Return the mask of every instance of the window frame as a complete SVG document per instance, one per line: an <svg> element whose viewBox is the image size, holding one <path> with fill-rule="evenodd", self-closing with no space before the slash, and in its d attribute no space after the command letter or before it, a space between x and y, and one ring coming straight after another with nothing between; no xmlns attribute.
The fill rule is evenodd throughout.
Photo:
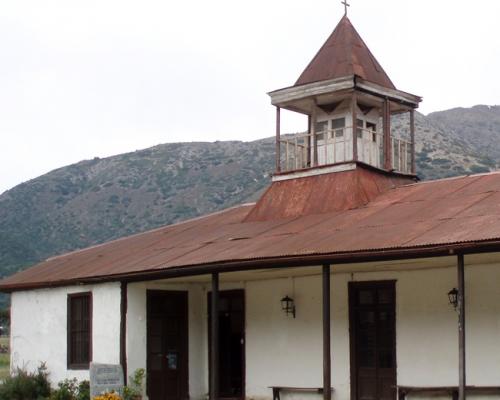
<svg viewBox="0 0 500 400"><path fill-rule="evenodd" d="M346 118L345 116L343 117L339 117L331 119L330 120L330 124L332 132L331 135L331 139L343 139L344 137L344 131L346 128Z"/></svg>
<svg viewBox="0 0 500 400"><path fill-rule="evenodd" d="M69 293L67 296L67 370L88 370L92 361L92 354L93 318L93 299L91 290L86 292ZM72 344L72 332L71 328L72 316L72 300L84 297L88 297L88 317L89 321L88 334L88 352L89 356L88 362L78 363L73 362L73 356L71 342Z"/></svg>

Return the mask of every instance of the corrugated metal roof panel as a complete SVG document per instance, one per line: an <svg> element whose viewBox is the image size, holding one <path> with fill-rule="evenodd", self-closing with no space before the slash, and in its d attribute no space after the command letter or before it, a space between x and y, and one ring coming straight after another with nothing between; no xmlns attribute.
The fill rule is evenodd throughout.
<svg viewBox="0 0 500 400"><path fill-rule="evenodd" d="M481 175L413 184L390 189L380 194L372 201L354 208L261 221L244 221L254 206L247 205L197 219L147 232L50 259L0 282L0 289L8 290L23 286L32 287L101 277L111 279L128 274L234 262L243 263L255 260L277 260L281 257L304 257L314 254L344 254L391 249L410 249L422 246L439 246L466 242L497 241L500 237L500 173ZM329 198L336 191L321 193L323 201L335 201L335 197Z"/></svg>

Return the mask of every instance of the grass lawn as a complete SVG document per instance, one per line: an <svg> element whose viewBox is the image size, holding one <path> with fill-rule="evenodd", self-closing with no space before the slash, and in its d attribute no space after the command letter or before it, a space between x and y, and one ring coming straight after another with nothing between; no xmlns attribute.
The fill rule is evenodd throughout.
<svg viewBox="0 0 500 400"><path fill-rule="evenodd" d="M0 380L2 380L9 375L10 365L10 353L0 353ZM9 337L3 336L1 337L0 338L0 345L4 345L9 346L10 342L10 341Z"/></svg>

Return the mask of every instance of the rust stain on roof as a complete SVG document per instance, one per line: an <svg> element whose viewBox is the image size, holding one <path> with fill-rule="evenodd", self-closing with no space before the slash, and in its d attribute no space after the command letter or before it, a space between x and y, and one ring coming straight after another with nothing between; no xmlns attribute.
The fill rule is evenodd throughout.
<svg viewBox="0 0 500 400"><path fill-rule="evenodd" d="M344 16L330 36L300 76L295 84L295 86L326 80L355 75L359 76L364 79L390 89L396 89L393 83L383 69L346 16Z"/></svg>
<svg viewBox="0 0 500 400"><path fill-rule="evenodd" d="M245 221L261 221L303 216L311 214L320 214L357 208L366 204L387 190L404 184L413 183L414 179L410 177L399 177L392 174L386 174L380 171L373 171L362 163L358 163L355 169L339 172L273 182L269 188L246 217Z"/></svg>
<svg viewBox="0 0 500 400"><path fill-rule="evenodd" d="M329 179L319 185L325 189L297 199L301 202L297 207L285 207L286 211L271 218L269 209L263 213L262 205L245 205L214 214L114 241L49 259L29 269L2 280L0 286L1 290L14 290L96 279L113 280L128 274L142 274L153 271L181 270L186 267L220 265L231 262L241 263L264 260L277 260L281 257L296 257L304 259L311 255L355 254L359 252L384 251L391 249L417 249L421 246L441 246L470 242L499 241L500 237L500 172L412 184L400 185L375 179L366 170L360 170L356 179L366 179L371 183L363 194L353 194L348 201L341 201L342 207L321 205L335 203L339 193L339 188L328 188ZM280 188L276 199L264 200L275 208L284 201L286 192ZM309 202L319 207L320 213L306 212ZM348 181L351 177L347 181L339 180L346 184L345 191L354 188ZM295 182L302 189L309 184ZM266 218L249 218L253 215Z"/></svg>

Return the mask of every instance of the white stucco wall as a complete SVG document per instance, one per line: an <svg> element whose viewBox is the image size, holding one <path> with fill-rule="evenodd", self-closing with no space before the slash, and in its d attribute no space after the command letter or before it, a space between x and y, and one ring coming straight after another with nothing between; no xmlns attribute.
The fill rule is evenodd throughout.
<svg viewBox="0 0 500 400"><path fill-rule="evenodd" d="M50 375L50 380L54 384L66 378L90 379L88 370L67 370L67 297L69 293L85 292L92 291L93 312L92 331L93 361L105 363L119 363L120 302L120 285L116 282L103 284L66 287L16 292L12 293L11 322L11 368L24 367L34 371L41 362L46 362Z"/></svg>

